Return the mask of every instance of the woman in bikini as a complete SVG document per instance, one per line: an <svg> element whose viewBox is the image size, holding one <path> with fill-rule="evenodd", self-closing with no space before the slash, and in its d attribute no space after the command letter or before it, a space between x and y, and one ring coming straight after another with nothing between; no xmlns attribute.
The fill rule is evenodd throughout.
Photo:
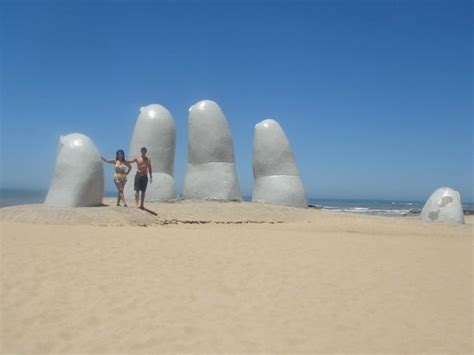
<svg viewBox="0 0 474 355"><path fill-rule="evenodd" d="M127 176L131 170L131 166L126 160L124 151L120 149L116 153L116 158L109 160L103 157L101 157L103 161L111 164L115 164L114 182L116 186L118 191L117 202L117 206L120 206L120 200L122 200L124 207L127 207L123 191L127 180Z"/></svg>

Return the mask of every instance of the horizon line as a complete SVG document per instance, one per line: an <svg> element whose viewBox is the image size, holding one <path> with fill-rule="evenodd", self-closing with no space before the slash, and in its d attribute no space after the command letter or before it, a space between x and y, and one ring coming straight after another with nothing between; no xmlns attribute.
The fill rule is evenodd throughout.
<svg viewBox="0 0 474 355"><path fill-rule="evenodd" d="M419 199L408 199L386 198L372 198L338 197L326 197L328 196L310 197L308 195L307 199L310 200L361 200L374 201L407 202L417 202L422 203L427 202ZM37 193L47 193L49 189L31 188L9 187L0 187L0 191L36 192ZM116 195L115 191L110 191L104 190L104 197L111 197ZM251 195L242 194L242 200L251 200ZM461 199L462 203L473 204L474 201L464 201ZM181 198L184 196L177 193L177 198ZM0 192L0 198L2 195Z"/></svg>

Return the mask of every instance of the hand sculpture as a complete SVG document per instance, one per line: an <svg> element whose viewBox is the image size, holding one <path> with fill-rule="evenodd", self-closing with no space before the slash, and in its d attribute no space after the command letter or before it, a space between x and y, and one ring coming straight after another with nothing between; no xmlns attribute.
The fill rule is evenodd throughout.
<svg viewBox="0 0 474 355"><path fill-rule="evenodd" d="M214 101L205 100L197 103L189 108L188 133L188 161L184 184L184 197L191 199L241 200L241 196L234 161L234 153L232 136L225 116L221 109Z"/></svg>
<svg viewBox="0 0 474 355"><path fill-rule="evenodd" d="M447 187L443 187L436 190L430 197L425 204L420 215L420 219L426 222L460 224L464 224L464 215L460 196L459 192Z"/></svg>
<svg viewBox="0 0 474 355"><path fill-rule="evenodd" d="M253 145L253 164L254 184L252 201L296 207L307 208L307 203L306 194L295 163L292 151L287 138L279 123L271 118L258 123L255 127L255 133Z"/></svg>
<svg viewBox="0 0 474 355"><path fill-rule="evenodd" d="M176 199L176 186L174 176L174 169L176 130L173 118L170 112L163 106L155 104L140 108L140 113L137 119L130 144L129 154L127 159L131 159L136 156L140 155L140 150L143 146L147 148L147 155L150 159L153 167L153 183L148 185L146 193L146 201L164 201ZM136 165L133 164L129 180L125 186L125 198L132 199L134 195L134 178L136 171Z"/></svg>
<svg viewBox="0 0 474 355"><path fill-rule="evenodd" d="M104 179L103 166L96 147L90 138L82 134L74 133L65 136L61 136L59 140L59 144L54 173L45 202L45 206L62 207L76 207L97 206L102 204L104 189Z"/></svg>

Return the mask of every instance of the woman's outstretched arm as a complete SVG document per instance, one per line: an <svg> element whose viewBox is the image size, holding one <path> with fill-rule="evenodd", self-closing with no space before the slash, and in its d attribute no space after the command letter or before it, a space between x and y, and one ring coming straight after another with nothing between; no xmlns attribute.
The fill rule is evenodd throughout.
<svg viewBox="0 0 474 355"><path fill-rule="evenodd" d="M109 160L105 158L102 156L101 155L101 159L105 162L110 163L112 164L115 163L115 160L111 159Z"/></svg>

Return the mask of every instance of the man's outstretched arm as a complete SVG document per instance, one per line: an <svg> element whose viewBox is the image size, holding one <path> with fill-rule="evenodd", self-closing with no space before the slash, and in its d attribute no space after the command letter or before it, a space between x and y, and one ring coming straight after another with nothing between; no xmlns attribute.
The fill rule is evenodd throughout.
<svg viewBox="0 0 474 355"><path fill-rule="evenodd" d="M137 162L137 157L133 158L135 159L129 160L127 160L124 162L128 164L135 163Z"/></svg>

